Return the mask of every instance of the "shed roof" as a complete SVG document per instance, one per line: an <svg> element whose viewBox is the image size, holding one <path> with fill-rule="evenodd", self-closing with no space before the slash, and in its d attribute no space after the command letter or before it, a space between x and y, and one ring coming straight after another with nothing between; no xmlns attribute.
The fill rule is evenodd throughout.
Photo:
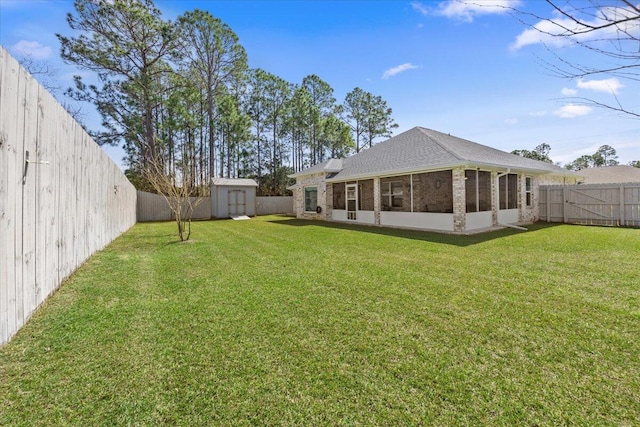
<svg viewBox="0 0 640 427"><path fill-rule="evenodd" d="M234 179L230 178L211 178L211 185L216 186L241 186L254 187L258 187L258 184L254 180L250 179L242 179L238 178Z"/></svg>
<svg viewBox="0 0 640 427"><path fill-rule="evenodd" d="M599 184L622 183L640 183L640 168L636 168L628 165L619 165L617 166L612 166L582 169L578 172L584 178L579 182L586 184Z"/></svg>
<svg viewBox="0 0 640 427"><path fill-rule="evenodd" d="M415 127L411 129L352 156L342 160L342 170L335 172L335 159L328 160L290 176L295 177L324 172L333 174L327 179L332 181L337 180L352 179L370 176L411 172L463 166L468 167L484 167L512 169L531 173L576 176L576 174L552 164L526 158L423 127Z"/></svg>

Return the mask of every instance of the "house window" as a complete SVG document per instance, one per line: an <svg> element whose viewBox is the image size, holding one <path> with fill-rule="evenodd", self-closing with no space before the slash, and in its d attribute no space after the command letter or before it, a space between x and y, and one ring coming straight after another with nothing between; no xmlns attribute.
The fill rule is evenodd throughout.
<svg viewBox="0 0 640 427"><path fill-rule="evenodd" d="M533 197L532 190L532 178L530 177L525 177L525 190L526 206L528 207L532 207L532 201L533 203L532 195Z"/></svg>
<svg viewBox="0 0 640 427"><path fill-rule="evenodd" d="M318 207L317 200L317 187L304 187L305 212L316 212Z"/></svg>
<svg viewBox="0 0 640 427"><path fill-rule="evenodd" d="M403 206L403 185L402 181L390 181L388 182L381 183L381 196L382 206L383 210L402 210Z"/></svg>
<svg viewBox="0 0 640 427"><path fill-rule="evenodd" d="M505 209L517 209L517 198L518 194L517 179L517 174L508 174L500 176L499 181L499 193L500 203L499 208L504 210Z"/></svg>

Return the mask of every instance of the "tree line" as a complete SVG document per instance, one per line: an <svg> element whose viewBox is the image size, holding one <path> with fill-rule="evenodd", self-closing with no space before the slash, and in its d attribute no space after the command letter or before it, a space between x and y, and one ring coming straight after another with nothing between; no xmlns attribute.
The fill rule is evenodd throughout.
<svg viewBox="0 0 640 427"><path fill-rule="evenodd" d="M594 154L588 155L583 155L576 159L564 165L565 169L577 171L587 168L595 167L614 166L619 165L617 153L615 149L609 145L603 145L598 148ZM524 149L514 150L510 153L524 157L549 163L553 163L549 155L551 150L550 144L543 143L536 146L534 150L528 150ZM640 168L640 160L629 161L630 166Z"/></svg>
<svg viewBox="0 0 640 427"><path fill-rule="evenodd" d="M75 13L69 13L66 19L75 36L57 35L61 45L61 56L67 62L95 73L99 84L86 83L81 76L75 76L75 86L66 92L72 99L94 103L101 117L104 130L91 133L99 144L122 144L126 154L127 175L138 188L158 191L148 178L162 175L169 180L168 185L189 187L204 194L212 177L253 178L259 183L259 194L278 195L287 193L288 175L331 157L343 157L372 145L381 137L389 137L396 125L391 116L392 111L381 97L357 88L347 94L342 105L335 100L333 87L315 74L308 75L300 83L291 83L265 70L248 68L247 55L237 36L229 26L206 11L196 10L185 13L172 22L164 19L152 0L75 0Z"/></svg>

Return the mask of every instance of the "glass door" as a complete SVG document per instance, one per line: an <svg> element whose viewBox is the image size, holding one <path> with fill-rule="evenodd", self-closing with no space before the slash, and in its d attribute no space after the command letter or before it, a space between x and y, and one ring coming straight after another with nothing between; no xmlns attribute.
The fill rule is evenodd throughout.
<svg viewBox="0 0 640 427"><path fill-rule="evenodd" d="M356 220L357 202L357 184L346 184L346 201L347 215L347 219L355 221Z"/></svg>

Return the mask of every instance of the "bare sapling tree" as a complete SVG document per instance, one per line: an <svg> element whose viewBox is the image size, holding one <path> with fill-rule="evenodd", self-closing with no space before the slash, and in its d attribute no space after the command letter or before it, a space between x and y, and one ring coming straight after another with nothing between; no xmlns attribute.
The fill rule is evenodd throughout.
<svg viewBox="0 0 640 427"><path fill-rule="evenodd" d="M148 161L143 171L143 176L151 185L157 193L163 196L169 207L178 229L178 235L181 241L186 241L190 239L191 233L191 224L194 210L203 200L203 189L196 186L196 178L192 172L195 169L190 166L186 160L174 168L168 169L160 156Z"/></svg>
<svg viewBox="0 0 640 427"><path fill-rule="evenodd" d="M542 42L552 56L552 60L543 60L546 68L559 77L578 81L578 86L599 85L599 90L608 92L612 98L608 100L600 100L588 97L573 97L580 103L611 110L631 118L640 119L640 111L635 103L625 102L619 96L622 81L634 86L640 79L640 6L628 0L609 1L603 0L546 0L551 12L551 16L543 16L539 14L522 10L517 11L520 20L531 28L518 37L515 46L520 47L538 42ZM600 79L596 81L583 81L588 78ZM574 54L582 54L577 58Z"/></svg>
<svg viewBox="0 0 640 427"><path fill-rule="evenodd" d="M44 87L81 126L86 129L83 118L84 114L81 106L67 102L60 94L61 87L59 83L59 69L51 65L48 61L35 59L31 54L23 54L18 60L21 65Z"/></svg>
<svg viewBox="0 0 640 427"><path fill-rule="evenodd" d="M203 200L202 196L208 195L209 187L200 180L199 159L195 154L197 134L201 121L198 111L200 106L198 102L199 88L191 79L189 73L182 75L176 73L166 76L159 82L160 86L174 88L162 104L163 111L159 113L166 117L159 126L160 134L158 141L158 153L146 162L142 169L143 178L160 194L165 198L178 228L178 235L181 241L189 240L191 233L191 224L194 210Z"/></svg>

